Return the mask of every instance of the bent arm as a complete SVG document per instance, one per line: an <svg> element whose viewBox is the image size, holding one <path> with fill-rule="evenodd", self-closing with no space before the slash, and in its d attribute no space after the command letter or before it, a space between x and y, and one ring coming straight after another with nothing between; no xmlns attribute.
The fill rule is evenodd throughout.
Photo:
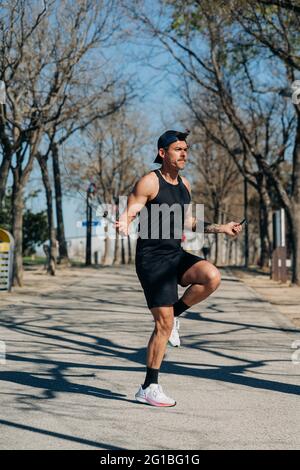
<svg viewBox="0 0 300 470"><path fill-rule="evenodd" d="M204 222L204 233L224 233L232 237L236 237L241 231L242 233L242 226L240 222L236 222L232 221L225 224L215 224L207 222ZM191 230L196 231L196 225L197 221L194 217L193 229Z"/></svg>
<svg viewBox="0 0 300 470"><path fill-rule="evenodd" d="M185 229L191 230L195 233L197 226L197 220L196 218L192 216L192 211L191 204L190 204L187 211L184 224ZM222 233L224 230L224 226L219 224L214 224L210 222L204 221L204 233ZM191 197L191 187L189 182L185 177L181 177L188 190Z"/></svg>
<svg viewBox="0 0 300 470"><path fill-rule="evenodd" d="M223 233L224 229L224 226L221 224L215 224L210 222L204 221L204 233ZM197 220L194 216L192 219L192 231L195 232L196 230Z"/></svg>
<svg viewBox="0 0 300 470"><path fill-rule="evenodd" d="M122 232L128 236L129 230L129 226L136 216L142 209L145 205L147 201L153 190L153 184L151 179L148 174L139 180L135 185L132 191L129 195L127 199L127 204L126 208L117 221L116 220L115 226L118 231Z"/></svg>

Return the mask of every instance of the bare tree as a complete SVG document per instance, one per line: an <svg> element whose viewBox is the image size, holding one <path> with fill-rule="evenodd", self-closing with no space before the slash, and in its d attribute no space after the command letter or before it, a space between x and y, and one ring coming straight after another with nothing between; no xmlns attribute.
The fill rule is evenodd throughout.
<svg viewBox="0 0 300 470"><path fill-rule="evenodd" d="M272 213L270 209L274 206L270 194L273 186L267 179L264 171L260 168L247 150L235 129L222 109L221 103L206 93L206 97L192 94L188 84L185 89L183 98L188 106L190 113L194 118L196 125L202 127L214 144L223 148L234 162L245 181L259 193L259 211L260 243L261 251L259 265L268 267L271 253L272 225ZM253 94L251 100L243 102L243 108L248 110L247 114L243 113L242 118L243 128L239 131L245 133L254 145L259 148L266 161L271 162L279 176L281 173L280 168L282 167L284 154L287 148L294 122L294 118L286 112L286 106L282 106L278 110L272 102L262 107L259 102L256 107L256 99ZM238 109L234 111L238 113Z"/></svg>
<svg viewBox="0 0 300 470"><path fill-rule="evenodd" d="M105 228L104 254L102 260L103 265L108 262L108 250L109 246L108 233L108 224L113 222L114 218L118 216L120 196L126 196L133 187L136 181L146 170L145 159L142 154L146 151L145 141L147 136L143 127L139 125L142 121L140 116L129 111L126 107L122 107L118 112L101 121L95 121L94 125L87 130L86 150L89 158L85 158L85 163L76 159L70 164L71 178L74 188L82 188L82 181L86 181L86 187L89 181L93 181L96 187L96 194L94 200L94 209L103 214L109 204L113 208L104 220L108 221ZM118 264L125 261L125 243L121 241L122 256L120 256L120 236L116 231L114 239L114 247L113 264ZM128 251L128 262L131 255L131 245ZM127 245L131 242L128 238Z"/></svg>
<svg viewBox="0 0 300 470"><path fill-rule="evenodd" d="M52 199L53 195L51 183L47 166L47 159L37 151L36 157L39 163L41 170L42 178L45 190L47 206L47 211L49 244L49 248L48 252L49 254L47 262L47 272L52 275L55 275L56 263L56 237L54 225L54 219Z"/></svg>
<svg viewBox="0 0 300 470"><path fill-rule="evenodd" d="M205 219L213 220L223 224L223 215L229 213L230 200L233 204L233 197L236 193L237 189L241 182L240 174L235 164L226 151L220 146L216 146L207 133L203 128L195 128L193 134L193 153L194 157L192 161L193 177L195 181L193 192L193 198L196 202L205 204ZM214 264L222 264L219 248L220 242L220 237L214 234L215 252ZM211 120L207 125L213 127L216 125Z"/></svg>
<svg viewBox="0 0 300 470"><path fill-rule="evenodd" d="M299 77L300 63L299 26L300 28L299 6L296 1L264 1L252 2L248 0L244 2L243 9L237 6L237 1L228 2L229 11L232 19L243 28L247 35L241 43L241 47L247 47L250 38L255 40L258 44L277 58L284 67L288 82L281 89L279 94L286 97L286 93L289 89L291 98L291 84ZM291 234L291 238L293 263L292 282L300 284L300 206L300 103L296 100L289 103L293 108L296 122L295 137L293 149L292 160L291 185L285 186L283 181L282 174L278 174L273 166L264 161L262 157L258 154L258 161L266 176L272 184L282 205L286 209Z"/></svg>
<svg viewBox="0 0 300 470"><path fill-rule="evenodd" d="M243 38L251 33L250 29L236 27L238 19L234 22L225 2L208 2L207 0L191 2L174 0L167 3L173 6L173 10L163 10L164 23L154 21L155 16L145 13L141 5L131 5L129 9L131 17L139 21L147 31L156 37L181 67L184 73L184 77L198 89L198 94L205 93L215 97L225 118L225 124L231 128L243 158L242 165L235 159L252 184L260 188L262 183L266 189L261 194L261 201L265 206L265 217L269 214L270 200L269 195L271 188L275 188L282 203L286 209L291 226L297 226L300 212L297 200L299 179L297 175L300 167L297 163L299 150L298 137L294 146L293 185L292 203L281 179L281 172L277 169L285 159L293 130L293 118L285 117L284 123L280 121L280 115L277 115L277 123L281 123L280 129L281 135L276 144L272 141L271 122L273 130L276 119L276 106L278 102L279 83L273 85L273 91L270 86L258 86L253 70L253 62L259 59L267 61L267 57L259 56L260 44L249 44L249 39L243 44ZM295 51L290 41L295 34L296 21L290 12L279 10L278 15L278 23L283 22L284 26L280 35L274 30L274 37L278 48L271 52L278 58L284 55L287 63L294 67L298 66L295 53L288 57L288 51ZM297 256L299 236L293 230L294 238L293 282L299 282L300 267ZM257 5L250 10L257 22L257 30L259 30L259 20L262 14ZM272 21L266 12L265 22L267 26L263 30L263 39L267 48L266 35ZM235 16L241 16L243 22L243 7L237 7L237 2L231 2L235 7ZM279 37L286 35L284 46L285 54L280 50ZM228 151L234 159L235 149L228 147ZM287 25L293 29L287 35ZM248 91L245 100L245 84ZM270 225L264 222L261 227ZM248 65L252 64L252 73ZM251 105L253 96L255 105ZM250 175L258 177L258 181ZM278 26L276 21L274 29Z"/></svg>
<svg viewBox="0 0 300 470"><path fill-rule="evenodd" d="M1 106L0 121L0 138L2 155L2 159L0 169L0 206L4 195L12 158L15 154L18 161L24 160L23 150L27 151L30 145L30 139L35 142L36 148L36 133L34 133L34 129L37 117L36 113L31 116L20 111L19 106L24 104L24 77L22 82L18 72L22 65L28 58L28 51L31 41L33 35L44 19L47 13L47 5L52 2L45 2L43 8L38 12L33 12L30 24L24 17L25 15L24 8L18 1L14 1L9 5L2 5L0 12L0 42L1 46L0 65L0 78L5 85L7 98L6 103ZM25 180L33 162L29 160L23 175ZM22 127L22 117L27 118L27 133ZM16 191L21 182L15 180L14 191ZM13 93L10 87L11 82L15 84L15 92Z"/></svg>
<svg viewBox="0 0 300 470"><path fill-rule="evenodd" d="M111 23L111 12L113 8L113 1L84 1L70 2L65 0L60 2L45 1L43 9L39 10L35 3L13 1L2 8L3 12L0 29L2 50L0 76L6 84L7 98L6 114L2 115L0 122L0 133L2 149L2 185L6 184L8 162L13 175L13 231L15 239L15 252L14 271L15 283L22 285L22 233L23 191L29 177L35 156L41 161L43 139L49 129L62 127L62 117L67 106L70 112L69 95L86 70L87 53L92 53L105 37L113 32L115 25ZM88 100L92 99L94 88L92 93L86 93Z"/></svg>

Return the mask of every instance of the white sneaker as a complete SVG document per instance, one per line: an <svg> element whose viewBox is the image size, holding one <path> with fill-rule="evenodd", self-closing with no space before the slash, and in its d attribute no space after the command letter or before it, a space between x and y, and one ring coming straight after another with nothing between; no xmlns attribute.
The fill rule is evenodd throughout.
<svg viewBox="0 0 300 470"><path fill-rule="evenodd" d="M174 317L174 319L173 328L170 336L168 342L174 347L179 347L181 343L180 342L179 332L180 324L179 319L176 317Z"/></svg>
<svg viewBox="0 0 300 470"><path fill-rule="evenodd" d="M140 386L139 390L135 395L136 401L143 403L147 403L153 406L162 407L171 407L176 405L176 401L169 397L165 395L160 385L151 383L145 390Z"/></svg>

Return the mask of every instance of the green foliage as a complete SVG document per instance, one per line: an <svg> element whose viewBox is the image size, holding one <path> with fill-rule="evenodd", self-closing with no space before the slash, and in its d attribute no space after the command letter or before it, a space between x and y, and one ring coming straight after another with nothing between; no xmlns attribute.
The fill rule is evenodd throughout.
<svg viewBox="0 0 300 470"><path fill-rule="evenodd" d="M44 265L45 265L45 257L28 256L24 256L23 259L23 265L26 266Z"/></svg>
<svg viewBox="0 0 300 470"><path fill-rule="evenodd" d="M0 205L0 225L3 229L11 232L12 228L12 219L11 200L11 196L8 194L6 194L3 200L2 207Z"/></svg>
<svg viewBox="0 0 300 470"><path fill-rule="evenodd" d="M23 224L23 255L29 256L35 253L34 245L40 245L48 239L48 228L47 215L46 211L41 211L37 213L34 213L27 209L24 213ZM10 194L6 194L3 202L3 206L0 210L0 227L12 233L12 203ZM33 194L34 198L37 194Z"/></svg>
<svg viewBox="0 0 300 470"><path fill-rule="evenodd" d="M45 242L48 238L48 232L47 215L46 211L42 211L37 213L33 213L27 209L24 214L23 231L23 253L28 256L35 253L35 244L40 245Z"/></svg>

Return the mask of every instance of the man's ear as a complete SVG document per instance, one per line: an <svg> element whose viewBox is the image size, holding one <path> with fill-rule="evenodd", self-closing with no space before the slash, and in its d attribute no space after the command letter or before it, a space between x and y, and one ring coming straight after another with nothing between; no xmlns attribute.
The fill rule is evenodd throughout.
<svg viewBox="0 0 300 470"><path fill-rule="evenodd" d="M161 147L158 151L160 157L164 158L165 154L165 150L162 148Z"/></svg>

